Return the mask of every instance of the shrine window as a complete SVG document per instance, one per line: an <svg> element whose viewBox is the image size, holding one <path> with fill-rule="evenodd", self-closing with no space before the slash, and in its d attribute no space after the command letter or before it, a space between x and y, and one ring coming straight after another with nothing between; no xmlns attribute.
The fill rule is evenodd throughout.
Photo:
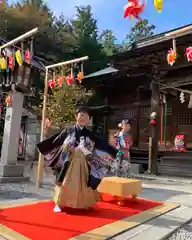
<svg viewBox="0 0 192 240"><path fill-rule="evenodd" d="M185 111L187 112L179 112L178 117L178 125L192 125L192 112L189 112Z"/></svg>
<svg viewBox="0 0 192 240"><path fill-rule="evenodd" d="M140 117L143 118L149 118L150 116L150 107L142 107L140 110Z"/></svg>
<svg viewBox="0 0 192 240"><path fill-rule="evenodd" d="M172 115L172 108L168 108L167 111L167 115L170 116Z"/></svg>

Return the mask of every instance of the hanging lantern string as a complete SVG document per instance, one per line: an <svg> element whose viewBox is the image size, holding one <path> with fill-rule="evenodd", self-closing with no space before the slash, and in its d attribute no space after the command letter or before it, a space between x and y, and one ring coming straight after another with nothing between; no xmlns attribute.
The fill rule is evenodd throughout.
<svg viewBox="0 0 192 240"><path fill-rule="evenodd" d="M73 79L73 64L71 64L71 76Z"/></svg>
<svg viewBox="0 0 192 240"><path fill-rule="evenodd" d="M84 77L84 68L83 63L82 61L81 66L82 77Z"/></svg>
<svg viewBox="0 0 192 240"><path fill-rule="evenodd" d="M21 51L22 59L24 59L24 44L25 43L21 42Z"/></svg>
<svg viewBox="0 0 192 240"><path fill-rule="evenodd" d="M176 51L176 40L174 38L172 42L173 44L173 51L177 52Z"/></svg>
<svg viewBox="0 0 192 240"><path fill-rule="evenodd" d="M33 51L34 49L33 48L34 44L33 46L34 39L35 38L31 37L30 44L30 51L33 56Z"/></svg>

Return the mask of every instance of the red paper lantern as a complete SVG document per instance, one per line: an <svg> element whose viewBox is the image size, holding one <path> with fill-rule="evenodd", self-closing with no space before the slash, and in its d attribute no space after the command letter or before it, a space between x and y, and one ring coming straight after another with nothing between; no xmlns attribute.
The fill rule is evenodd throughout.
<svg viewBox="0 0 192 240"><path fill-rule="evenodd" d="M185 54L187 57L188 62L191 62L192 60L192 47L191 46L187 48L186 49Z"/></svg>
<svg viewBox="0 0 192 240"><path fill-rule="evenodd" d="M84 73L80 72L77 74L77 78L80 83L81 83L83 78L83 74Z"/></svg>
<svg viewBox="0 0 192 240"><path fill-rule="evenodd" d="M56 85L55 80L49 80L48 85L52 90L55 86Z"/></svg>
<svg viewBox="0 0 192 240"><path fill-rule="evenodd" d="M71 86L73 83L73 78L70 74L66 79L68 85Z"/></svg>
<svg viewBox="0 0 192 240"><path fill-rule="evenodd" d="M46 117L45 124L45 129L51 128L50 127L52 123L52 121L47 118Z"/></svg>
<svg viewBox="0 0 192 240"><path fill-rule="evenodd" d="M64 78L65 77L61 76L57 78L57 83L59 87L63 87L62 86L64 82Z"/></svg>
<svg viewBox="0 0 192 240"><path fill-rule="evenodd" d="M173 66L174 62L175 64L176 58L177 56L176 51L171 48L168 52L167 57L167 61L169 65Z"/></svg>
<svg viewBox="0 0 192 240"><path fill-rule="evenodd" d="M8 61L8 69L9 67L12 71L14 69L14 65L13 58L12 56L9 56Z"/></svg>
<svg viewBox="0 0 192 240"><path fill-rule="evenodd" d="M28 48L25 53L25 61L29 64L31 60L32 56L31 52L30 52Z"/></svg>
<svg viewBox="0 0 192 240"><path fill-rule="evenodd" d="M10 92L6 97L5 101L7 106L11 106L12 102L12 94Z"/></svg>
<svg viewBox="0 0 192 240"><path fill-rule="evenodd" d="M154 119L153 118L150 122L150 126L152 126L156 125L156 120Z"/></svg>

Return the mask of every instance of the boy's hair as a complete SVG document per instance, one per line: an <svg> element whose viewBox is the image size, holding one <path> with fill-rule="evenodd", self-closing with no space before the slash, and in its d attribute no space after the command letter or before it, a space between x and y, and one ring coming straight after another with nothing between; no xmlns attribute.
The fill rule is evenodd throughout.
<svg viewBox="0 0 192 240"><path fill-rule="evenodd" d="M85 113L89 115L90 117L90 112L88 107L84 106L77 108L76 113L77 116L79 113Z"/></svg>

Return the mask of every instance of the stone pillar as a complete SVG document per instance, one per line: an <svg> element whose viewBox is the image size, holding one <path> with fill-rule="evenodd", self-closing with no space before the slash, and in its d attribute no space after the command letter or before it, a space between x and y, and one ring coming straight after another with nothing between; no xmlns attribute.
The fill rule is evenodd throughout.
<svg viewBox="0 0 192 240"><path fill-rule="evenodd" d="M12 92L12 106L8 107L6 111L4 130L3 141L1 153L0 168L0 181L2 182L9 181L7 182L18 181L22 181L26 179L23 176L24 170L24 166L22 165L17 164L18 150L19 136L21 124L21 120L23 109L23 102L24 96L22 93L18 92L14 92L13 94Z"/></svg>

